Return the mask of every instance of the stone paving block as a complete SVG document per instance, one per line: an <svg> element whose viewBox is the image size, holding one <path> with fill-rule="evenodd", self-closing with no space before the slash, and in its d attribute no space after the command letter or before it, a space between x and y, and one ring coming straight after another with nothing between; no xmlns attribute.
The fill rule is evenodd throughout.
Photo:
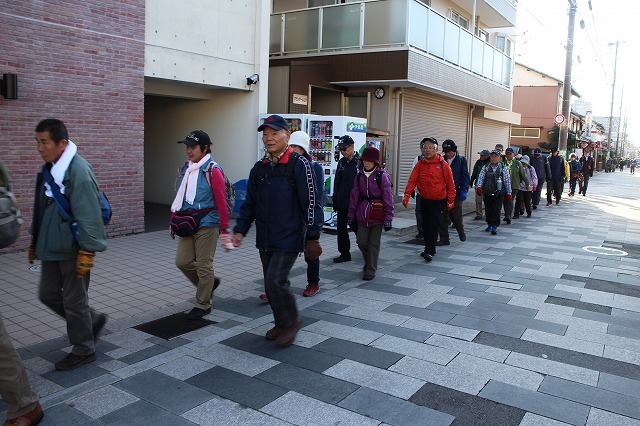
<svg viewBox="0 0 640 426"><path fill-rule="evenodd" d="M602 372L601 371L597 385L600 388L634 397L638 397L640 394L640 380L635 380L610 374Z"/></svg>
<svg viewBox="0 0 640 426"><path fill-rule="evenodd" d="M470 304L471 307L475 307L518 315L524 316L528 316L532 318L539 312L535 309L528 308L510 304L504 303L496 303L491 301L478 299Z"/></svg>
<svg viewBox="0 0 640 426"><path fill-rule="evenodd" d="M489 332L514 337L520 337L526 329L525 326L516 324L498 321L496 318L490 321L468 317L461 315L456 315L448 324L476 330Z"/></svg>
<svg viewBox="0 0 640 426"><path fill-rule="evenodd" d="M120 378L127 378L148 370L182 356L187 352L187 347L184 346L170 351L167 351L153 357L122 368L117 370L112 371L112 374Z"/></svg>
<svg viewBox="0 0 640 426"><path fill-rule="evenodd" d="M340 315L352 317L364 320L374 321L390 325L398 326L406 321L410 318L410 315L400 315L384 311L376 310L364 307L352 306L340 311Z"/></svg>
<svg viewBox="0 0 640 426"><path fill-rule="evenodd" d="M604 352L604 345L600 343L590 342L580 339L564 336L559 336L552 334L530 329L527 329L521 337L521 339L558 347L598 356L602 356Z"/></svg>
<svg viewBox="0 0 640 426"><path fill-rule="evenodd" d="M349 382L306 369L288 364L280 364L256 376L256 378L272 384L330 404L336 404L360 387L359 386Z"/></svg>
<svg viewBox="0 0 640 426"><path fill-rule="evenodd" d="M337 425L352 426L376 426L380 424L380 421L369 418L345 409L316 400L294 392L288 392L287 394L267 405L261 411L281 419L292 424L301 425L306 425L333 426Z"/></svg>
<svg viewBox="0 0 640 426"><path fill-rule="evenodd" d="M447 303L440 301L436 301L428 306L428 309L438 311L447 312L453 314L459 314L464 315L470 317L483 319L490 320L497 315L498 311L494 310L487 309L474 307L470 306L462 306L454 304Z"/></svg>
<svg viewBox="0 0 640 426"><path fill-rule="evenodd" d="M599 388L586 385L550 376L547 376L541 385L539 391L544 393L609 411L636 419L640 419L640 399Z"/></svg>
<svg viewBox="0 0 640 426"><path fill-rule="evenodd" d="M599 371L568 365L567 364L546 359L542 357L538 357L512 352L508 357L504 363L547 375L558 377L592 386L596 386L598 382Z"/></svg>
<svg viewBox="0 0 640 426"><path fill-rule="evenodd" d="M134 364L147 359L151 358L155 356L163 353L169 351L169 349L165 347L159 345L155 345L150 347L127 355L118 359L118 360L127 364Z"/></svg>
<svg viewBox="0 0 640 426"><path fill-rule="evenodd" d="M348 304L337 303L330 301L324 300L320 302L313 305L310 309L331 313L336 313L348 307Z"/></svg>
<svg viewBox="0 0 640 426"><path fill-rule="evenodd" d="M108 414L100 418L101 424L116 425L126 425L147 424L158 425L187 426L192 425L192 423L169 411L162 409L148 401L140 400Z"/></svg>
<svg viewBox="0 0 640 426"><path fill-rule="evenodd" d="M529 412L574 425L584 425L587 419L589 412L589 407L567 400L542 393L499 382L500 381L491 380L480 393L479 396L504 404L519 408Z"/></svg>
<svg viewBox="0 0 640 426"><path fill-rule="evenodd" d="M155 346L146 340L147 338L152 337L148 334L132 328L116 332L114 332L108 335L101 337L101 339L116 346L127 350L133 353L153 346Z"/></svg>
<svg viewBox="0 0 640 426"><path fill-rule="evenodd" d="M285 350L277 346L273 341L269 344L251 350L252 353L284 363L293 365L308 369L312 371L321 372L334 365L340 362L344 358L310 348L300 347L294 344Z"/></svg>
<svg viewBox="0 0 640 426"><path fill-rule="evenodd" d="M433 333L457 338L469 341L473 340L478 333L478 331L446 324L443 324L425 320L412 318L403 324L402 327L419 330L426 331Z"/></svg>
<svg viewBox="0 0 640 426"><path fill-rule="evenodd" d="M254 376L276 365L276 361L249 353L219 343L215 343L207 347L202 347L191 352L192 356L207 362L250 376Z"/></svg>
<svg viewBox="0 0 640 426"><path fill-rule="evenodd" d="M60 404L50 407L43 407L45 410L45 416L40 424L42 426L66 426L73 425L92 426L105 425L102 421L93 419L83 414L74 408L66 404ZM126 423L120 423L123 425Z"/></svg>
<svg viewBox="0 0 640 426"><path fill-rule="evenodd" d="M377 390L384 393L398 397L398 398L407 399L421 387L424 383L423 381L387 370L345 359L337 364L324 371L324 374Z"/></svg>
<svg viewBox="0 0 640 426"><path fill-rule="evenodd" d="M615 315L614 312L617 308L612 308L610 315L605 314L596 312L579 309L575 309L573 316L580 318L603 322L609 324L613 324L625 327L636 328L640 328L640 319L633 318L629 315Z"/></svg>
<svg viewBox="0 0 640 426"><path fill-rule="evenodd" d="M476 301L480 300L493 302L499 304L506 304L510 299L510 297L501 295L478 291L474 291L461 289L454 289L448 294L452 294L471 298Z"/></svg>
<svg viewBox="0 0 640 426"><path fill-rule="evenodd" d="M585 426L640 426L640 421L635 419L613 413L595 408L592 407L590 411L589 417Z"/></svg>
<svg viewBox="0 0 640 426"><path fill-rule="evenodd" d="M124 407L139 400L138 398L113 386L107 386L81 396L72 400L69 405L86 415L94 419L101 417L109 413Z"/></svg>
<svg viewBox="0 0 640 426"><path fill-rule="evenodd" d="M153 370L148 370L137 375L123 379L115 384L116 387L166 410L179 415L210 399L212 395L195 386L188 385L184 382Z"/></svg>
<svg viewBox="0 0 640 426"><path fill-rule="evenodd" d="M319 321L304 328L307 331L313 332L324 335L367 345L369 344L381 336L381 334L376 332L350 327L344 325L332 323L325 321Z"/></svg>
<svg viewBox="0 0 640 426"><path fill-rule="evenodd" d="M364 321L359 324L356 327L380 333L381 334L390 335L405 339L419 342L423 342L433 334L431 333L412 329L401 326L398 327L373 321Z"/></svg>
<svg viewBox="0 0 640 426"><path fill-rule="evenodd" d="M416 307L398 304L393 304L383 311L387 313L393 313L406 316L405 322L409 317L444 323L446 323L454 317L454 315L450 313L426 308L418 308Z"/></svg>
<svg viewBox="0 0 640 426"><path fill-rule="evenodd" d="M640 353L633 351L616 347L609 346L605 346L603 357L612 359L635 365L640 365Z"/></svg>
<svg viewBox="0 0 640 426"><path fill-rule="evenodd" d="M583 319L569 315L545 311L536 313L535 319L547 322L562 324L568 326L574 326L583 327L598 332L606 332L610 326L607 323L593 320Z"/></svg>
<svg viewBox="0 0 640 426"><path fill-rule="evenodd" d="M478 357L487 359L498 362L504 362L510 352L510 351L498 348L496 348L462 340L439 335L433 335L424 342L433 345L451 349L455 351Z"/></svg>
<svg viewBox="0 0 640 426"><path fill-rule="evenodd" d="M533 329L548 332L554 334L563 335L567 329L566 325L556 323L518 315L501 312L492 320L498 322L521 325Z"/></svg>
<svg viewBox="0 0 640 426"><path fill-rule="evenodd" d="M437 364L446 365L459 353L457 351L428 344L410 341L391 336L382 336L370 345L390 352L394 352L415 358L432 362Z"/></svg>
<svg viewBox="0 0 640 426"><path fill-rule="evenodd" d="M318 322L339 324L346 327L353 327L362 320L358 318L352 318L347 316L336 314L312 310L304 310L300 312L305 318L309 318ZM303 327L305 326L304 322L302 326Z"/></svg>
<svg viewBox="0 0 640 426"><path fill-rule="evenodd" d="M449 414L455 417L454 424L459 425L490 426L500 425L501 426L518 425L525 414L523 410L498 403L479 397L431 383L427 383L410 398L410 402ZM478 413L491 413L485 416L479 416ZM429 422L423 423L417 422L413 424L432 424Z"/></svg>
<svg viewBox="0 0 640 426"><path fill-rule="evenodd" d="M64 371L52 370L39 376L62 387L68 388L95 378L105 375L107 371L96 366L95 362L90 364L86 364L76 369L69 371Z"/></svg>
<svg viewBox="0 0 640 426"><path fill-rule="evenodd" d="M376 367L386 369L394 364L403 357L396 349L391 351L382 349L376 347L368 346L355 343L335 338L330 338L313 347L314 350L324 352L335 355L342 358L348 359ZM374 341L374 346L380 340ZM383 336L382 339L389 336Z"/></svg>
<svg viewBox="0 0 640 426"><path fill-rule="evenodd" d="M527 412L524 416L522 420L519 424L519 426L566 426L570 424L558 421L542 416L533 413Z"/></svg>
<svg viewBox="0 0 640 426"><path fill-rule="evenodd" d="M209 369L215 366L215 364L198 359L191 356L185 355L154 368L154 370L179 380L184 380Z"/></svg>
<svg viewBox="0 0 640 426"><path fill-rule="evenodd" d="M213 397L212 399L183 414L182 417L196 424L205 426L212 425L221 424L223 418L224 424L231 425L256 426L286 426L291 424L276 418L228 400L223 398Z"/></svg>
<svg viewBox="0 0 640 426"><path fill-rule="evenodd" d="M595 332L596 331L584 332L587 330L573 326L569 326L565 334L566 336L586 340L586 341L600 343L604 345L628 350L638 352L640 353L640 340L624 337L616 336L611 334Z"/></svg>
<svg viewBox="0 0 640 426"><path fill-rule="evenodd" d="M381 311L392 304L394 304L390 302L380 301L369 299L361 299L363 298L348 295L343 292L334 296L332 296L330 300L335 303L340 305L344 305L343 309L350 306L358 306L376 310Z"/></svg>
<svg viewBox="0 0 640 426"><path fill-rule="evenodd" d="M497 380L503 383L509 384L527 389L536 390L543 379L543 375L536 372L502 363L497 362L461 353L447 365L453 369L463 370L474 376L487 378L487 380Z"/></svg>
<svg viewBox="0 0 640 426"><path fill-rule="evenodd" d="M500 287L518 290L522 287L522 284L519 284L494 280L489 280L474 278L470 278L465 282L476 285L476 291L484 291L490 287Z"/></svg>
<svg viewBox="0 0 640 426"><path fill-rule="evenodd" d="M380 420L388 424L400 426L405 425L410 426L418 424L426 424L436 426L441 425L448 426L453 422L454 416L387 395L367 388L360 388L337 405L375 419Z"/></svg>
<svg viewBox="0 0 640 426"><path fill-rule="evenodd" d="M394 294L406 296L409 296L415 293L417 290L415 289L390 285L381 284L377 282L367 282L357 286L360 288L365 289L369 291L374 291Z"/></svg>
<svg viewBox="0 0 640 426"><path fill-rule="evenodd" d="M252 352L251 351L256 348L271 343L263 337L265 335L257 335L250 333L242 333L220 341L221 344L240 350ZM274 326L270 323L268 329L272 328Z"/></svg>

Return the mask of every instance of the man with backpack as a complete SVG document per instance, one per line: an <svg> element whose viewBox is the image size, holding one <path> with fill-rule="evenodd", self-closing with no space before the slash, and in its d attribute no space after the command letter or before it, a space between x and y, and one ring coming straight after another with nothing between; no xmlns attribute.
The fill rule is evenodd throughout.
<svg viewBox="0 0 640 426"><path fill-rule="evenodd" d="M32 241L29 251L29 262L33 263L37 259L41 260L41 275L39 289L39 297L42 303L66 320L68 337L72 347L71 352L63 359L55 363L56 370L70 370L96 360L95 342L107 319L106 315L98 313L89 306L88 292L90 279L90 270L94 267L94 253L106 250L107 245L101 207L101 197L91 165L77 153L78 147L69 139L67 129L62 121L55 119L44 119L37 125L35 131L38 151L45 163L36 181L35 201L31 229ZM56 197L64 197L71 211L64 213ZM74 218L75 232L66 216L68 213Z"/></svg>
<svg viewBox="0 0 640 426"><path fill-rule="evenodd" d="M250 172L247 186L246 199L239 214L232 239L235 246L239 247L254 221L256 225L256 246L259 252L263 270L265 291L273 312L275 325L265 335L266 340L274 340L281 348L293 344L301 323L294 296L290 290L289 274L300 252L304 252L307 259L318 259L322 251L319 241L323 220L323 212L318 198L322 196L318 191L314 182L313 170L308 160L297 153L289 145L289 126L285 119L278 115L271 115L258 127L266 152L265 157L254 164Z"/></svg>
<svg viewBox="0 0 640 426"><path fill-rule="evenodd" d="M510 185L512 192L512 197L504 197L503 203L504 207L504 216L503 221L510 225L512 218L517 219L519 218L519 211L514 210L515 198L520 187L520 182L524 181L526 185L529 185L529 181L520 162L514 158L515 156L513 148L510 147L505 150L505 157L503 160L503 164L509 172L511 179Z"/></svg>
<svg viewBox="0 0 640 426"><path fill-rule="evenodd" d="M452 140L448 139L443 142L442 148L444 157L452 170L456 192L456 196L453 209L444 214L443 219L439 227L439 235L440 239L436 245L441 246L450 245L449 234L449 220L457 230L460 241L466 241L466 236L464 229L462 215L462 203L466 200L470 182L470 178L468 168L468 164L466 158L458 153L456 143Z"/></svg>
<svg viewBox="0 0 640 426"><path fill-rule="evenodd" d="M5 425L14 424L28 426L37 424L44 416L42 408L39 402L39 397L31 388L25 367L20 356L14 348L3 322L0 316L0 395L7 405L7 417ZM0 228L3 228L5 224L13 223L5 229L0 229L2 233L2 239L0 239L0 248L4 248L10 245L17 239L22 221L12 192L10 174L0 159L0 162L0 219ZM6 210L5 200L10 201L11 207ZM20 217L19 224L16 219L12 219L13 216Z"/></svg>

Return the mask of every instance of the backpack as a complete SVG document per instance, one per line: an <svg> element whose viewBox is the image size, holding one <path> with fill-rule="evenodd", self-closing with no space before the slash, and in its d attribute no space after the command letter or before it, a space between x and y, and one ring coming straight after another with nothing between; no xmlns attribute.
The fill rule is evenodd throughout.
<svg viewBox="0 0 640 426"><path fill-rule="evenodd" d="M222 174L224 180L225 186L225 190L228 212L230 216L233 212L235 207L236 193L235 187L230 181L219 164L212 160L209 164L207 168L204 173L205 178L210 187L211 185L211 174L213 168L218 168ZM181 173L183 176L189 162L187 161L184 166Z"/></svg>
<svg viewBox="0 0 640 426"><path fill-rule="evenodd" d="M260 181L266 178L279 177L286 177L291 185L295 185L295 176L294 171L296 162L300 154L294 151L290 155L287 165L286 169L286 173L274 173L268 177L267 170L264 166L259 168L257 177L258 181ZM263 165L267 163L263 163Z"/></svg>
<svg viewBox="0 0 640 426"><path fill-rule="evenodd" d="M59 208L62 214L68 221L70 225L72 233L76 242L78 241L78 227L77 222L72 215L68 198L60 192L60 189L54 180L46 163L43 165L42 174L45 181L49 186L55 202ZM108 199L105 193L99 190L99 197L102 221L105 226L109 225L112 215L112 209Z"/></svg>
<svg viewBox="0 0 640 426"><path fill-rule="evenodd" d="M18 239L20 232L20 228L24 221L18 207L16 199L12 192L11 178L8 170L4 164L0 160L0 248L8 247Z"/></svg>

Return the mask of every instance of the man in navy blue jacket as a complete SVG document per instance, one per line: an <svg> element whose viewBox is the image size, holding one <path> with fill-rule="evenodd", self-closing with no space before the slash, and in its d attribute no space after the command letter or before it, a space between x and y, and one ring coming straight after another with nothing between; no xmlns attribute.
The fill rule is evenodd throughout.
<svg viewBox="0 0 640 426"><path fill-rule="evenodd" d="M319 240L323 219L323 211L317 197L323 196L317 192L312 167L306 158L296 153L288 146L289 136L289 126L281 116L271 115L257 129L263 132L262 140L266 150L266 156L254 165L250 172L247 186L246 199L242 206L234 231L233 242L236 247L240 246L252 223L256 222L256 242L263 268L265 291L273 312L275 326L266 333L265 337L283 347L291 345L295 339L301 323L294 296L290 290L289 274L299 253L305 251L305 257L316 259L322 254ZM295 162L291 167L288 162Z"/></svg>
<svg viewBox="0 0 640 426"><path fill-rule="evenodd" d="M342 156L337 165L335 176L332 200L333 204L333 208L337 213L337 239L339 255L332 260L336 263L351 261L350 246L350 240L347 225L350 196L357 170L359 155L354 146L354 141L349 135L340 136L340 141L337 145L337 149L341 152Z"/></svg>
<svg viewBox="0 0 640 426"><path fill-rule="evenodd" d="M462 202L466 200L468 190L470 183L470 177L466 158L458 153L456 143L452 140L448 139L443 142L442 148L444 155L452 170L456 191L456 197L454 201L454 208L444 215L439 228L439 233L440 239L436 244L437 246L450 245L448 226L452 222L458 233L460 241L466 241L466 235L464 231L462 216Z"/></svg>
<svg viewBox="0 0 640 426"><path fill-rule="evenodd" d="M552 155L548 158L551 174L551 178L554 196L556 206L560 202L564 185L566 173L565 170L565 162L564 158L559 155L558 148L554 147L550 150Z"/></svg>

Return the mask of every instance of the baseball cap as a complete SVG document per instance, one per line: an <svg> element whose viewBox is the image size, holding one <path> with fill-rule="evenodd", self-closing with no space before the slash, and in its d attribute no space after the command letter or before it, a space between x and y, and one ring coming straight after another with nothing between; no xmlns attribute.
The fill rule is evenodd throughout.
<svg viewBox="0 0 640 426"><path fill-rule="evenodd" d="M525 155L524 154L520 160L521 162L525 164L530 165L530 161L529 156Z"/></svg>
<svg viewBox="0 0 640 426"><path fill-rule="evenodd" d="M269 127L275 130L289 130L289 126L285 119L278 115L271 115L264 120L263 124L258 127L257 131L263 131L265 127Z"/></svg>
<svg viewBox="0 0 640 426"><path fill-rule="evenodd" d="M550 147L550 152L557 152L558 150L558 148L556 147L552 147L551 149Z"/></svg>
<svg viewBox="0 0 640 426"><path fill-rule="evenodd" d="M477 153L480 155L483 156L489 156L491 152L489 150L485 149Z"/></svg>
<svg viewBox="0 0 640 426"><path fill-rule="evenodd" d="M502 150L504 148L502 144L496 144L495 146L495 150L496 149Z"/></svg>
<svg viewBox="0 0 640 426"><path fill-rule="evenodd" d="M457 147L454 141L449 139L448 139L444 141L442 145L442 149L444 152L455 151L453 152L457 151Z"/></svg>
<svg viewBox="0 0 640 426"><path fill-rule="evenodd" d="M436 138L430 137L425 137L427 138L423 138L420 144L421 148L425 143L429 142L434 143L437 147L438 143L438 142Z"/></svg>
<svg viewBox="0 0 640 426"><path fill-rule="evenodd" d="M349 146L354 144L354 140L349 136L348 135L344 135L339 138L340 142L336 145L339 150L343 150L345 149Z"/></svg>
<svg viewBox="0 0 640 426"><path fill-rule="evenodd" d="M490 152L490 155L496 155L500 156L501 154L501 153L499 149L495 149Z"/></svg>
<svg viewBox="0 0 640 426"><path fill-rule="evenodd" d="M541 154L541 149L539 148L535 148L534 150L533 148L533 153L536 154Z"/></svg>
<svg viewBox="0 0 640 426"><path fill-rule="evenodd" d="M201 130L195 130L188 134L184 139L177 142L178 143L182 143L186 145L191 147L199 144L212 145L211 141L207 133Z"/></svg>
<svg viewBox="0 0 640 426"><path fill-rule="evenodd" d="M305 152L309 153L309 148L310 136L306 132L300 131L296 131L290 134L289 145L294 145L299 146L304 149Z"/></svg>
<svg viewBox="0 0 640 426"><path fill-rule="evenodd" d="M513 154L514 152L513 148L510 147L505 150L505 154L506 154L510 153Z"/></svg>

